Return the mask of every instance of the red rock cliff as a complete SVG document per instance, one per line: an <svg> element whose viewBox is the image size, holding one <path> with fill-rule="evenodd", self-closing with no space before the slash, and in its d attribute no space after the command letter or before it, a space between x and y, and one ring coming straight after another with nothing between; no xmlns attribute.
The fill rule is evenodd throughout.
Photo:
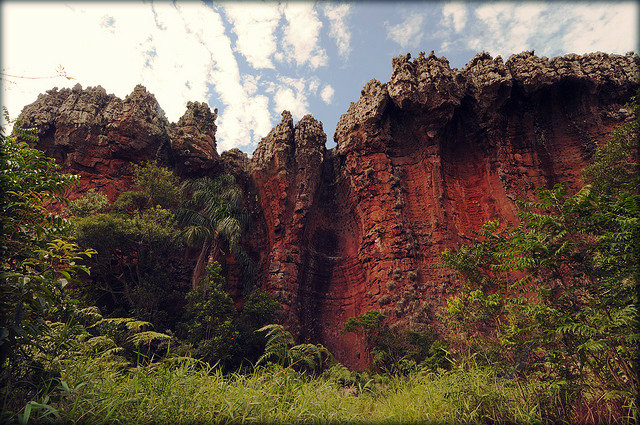
<svg viewBox="0 0 640 425"><path fill-rule="evenodd" d="M549 60L526 52L503 61L485 54L478 55L462 70L450 69L447 59L422 54L413 61L410 56L394 58L392 79L386 85L372 79L363 89L361 98L341 117L334 138L338 148L327 152L323 147L320 125L307 116L295 127L286 111L282 122L261 143L253 157L251 170L268 235L262 247L261 276L263 286L279 294L288 312L288 322L300 339L324 343L340 360L351 366L364 366L363 346L356 336L339 334L346 319L372 309L382 310L392 323L416 326L432 322L454 285L446 270L433 267L443 249L462 243L488 219L515 220L515 199L531 199L536 188L566 182L577 187L581 171L597 145L605 140L611 129L628 117L624 105L639 87L638 57L596 54L582 56L570 55Z"/></svg>
<svg viewBox="0 0 640 425"><path fill-rule="evenodd" d="M219 167L219 158L216 150L215 131L216 112L212 113L206 104L189 102L184 116L176 123L169 123L154 96L141 85L136 86L131 94L122 100L106 92L101 86L84 89L78 84L72 89L53 89L39 96L35 102L25 107L18 119L22 128L34 128L38 137L37 147L61 164L63 171L81 175L80 183L73 191L71 198L79 196L90 188L95 188L108 195L112 202L123 191L129 190L133 176L132 163L140 164L148 160L157 160L166 165L172 166L180 175L197 176L215 172Z"/></svg>
<svg viewBox="0 0 640 425"><path fill-rule="evenodd" d="M612 129L630 117L624 106L640 85L638 55L569 55L549 60L526 52L504 60L480 53L463 70L451 69L446 59L422 54L412 61L410 55L394 58L391 81L383 84L374 79L365 85L359 100L340 118L334 138L337 148L326 151L323 125L308 114L296 124L286 110L280 123L261 142L251 158L236 149L217 155L215 141L215 115L206 104L191 103L177 124L169 124L153 96L140 85L123 101L99 88L51 90L26 108L20 117L24 126L38 128L39 147L63 164L63 169L83 175L77 195L94 186L114 198L131 184L131 163L157 158L184 176L212 175L224 171L234 173L243 187L254 225L246 247L258 264L260 286L278 295L286 311L286 323L300 341L322 342L345 364L362 368L365 362L362 343L356 335L339 333L346 319L372 309L382 310L393 324L416 326L431 323L455 285L445 270L432 267L443 249L460 244L489 219L514 220L516 199L532 199L535 188L563 181L577 188L581 171L597 145L605 140Z"/></svg>

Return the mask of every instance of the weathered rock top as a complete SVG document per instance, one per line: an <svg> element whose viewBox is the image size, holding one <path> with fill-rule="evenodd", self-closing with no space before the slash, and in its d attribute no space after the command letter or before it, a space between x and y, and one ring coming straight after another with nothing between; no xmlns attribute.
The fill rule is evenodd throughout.
<svg viewBox="0 0 640 425"><path fill-rule="evenodd" d="M587 85L592 94L616 98L623 97L640 84L640 57L631 51L625 55L598 53L579 55L571 54L550 59L536 56L532 50L513 55L504 63L500 56L494 58L486 52L478 54L461 70L450 68L448 60L443 57L438 58L432 51L427 57L422 51L418 57L412 60L410 54L394 58L392 75L388 83L382 84L374 80L366 84L358 101L351 104L347 113L342 115L337 126L334 138L338 146L338 152L343 153L359 145L351 135L358 132L380 129L379 125L389 105L409 113L419 113L434 126L447 121L464 97L471 97L479 107L487 112L495 112L511 95L512 89L517 86L526 96L563 81Z"/></svg>
<svg viewBox="0 0 640 425"><path fill-rule="evenodd" d="M326 135L323 130L322 124L310 115L306 115L294 126L292 117L290 112L285 110L282 114L282 121L274 127L267 136L261 139L251 159L251 170L260 171L290 169L294 164L305 160L301 158L324 152L326 141Z"/></svg>

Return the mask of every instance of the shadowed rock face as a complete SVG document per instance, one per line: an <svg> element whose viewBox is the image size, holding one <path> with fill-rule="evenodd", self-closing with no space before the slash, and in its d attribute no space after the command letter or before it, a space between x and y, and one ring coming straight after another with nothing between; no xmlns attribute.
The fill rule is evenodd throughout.
<svg viewBox="0 0 640 425"><path fill-rule="evenodd" d="M219 157L217 152L215 135L217 128L215 121L217 117L217 108L212 114L207 104L198 102L188 102L185 114L178 120L177 124L172 124L168 131L171 142L172 157L171 162L174 168L180 175L193 177L202 176L214 173L218 167Z"/></svg>
<svg viewBox="0 0 640 425"><path fill-rule="evenodd" d="M591 54L546 59L525 51L506 60L479 53L463 70L451 69L446 59L422 54L412 61L410 55L394 58L391 80L383 84L374 79L365 85L359 98L340 119L334 137L337 147L328 151L322 124L307 114L295 125L289 112L284 111L282 120L259 144L251 159L236 149L217 155L215 145L215 114L205 104L189 103L185 115L175 124L168 123L153 96L140 85L123 101L99 88L51 90L22 112L23 126L38 128L39 147L63 164L63 169L83 175L78 193L95 186L113 198L131 183L130 163L157 158L184 176L214 175L222 171L234 174L245 190L246 204L253 218L252 232L244 244L258 265L260 286L278 295L286 311L286 323L300 341L323 342L345 365L365 367L364 343L355 335L339 333L345 320L371 309L383 310L390 322L406 326L438 325L436 315L456 285L446 270L433 267L443 249L464 243L487 219L516 220L515 199L532 199L536 188L566 182L574 189L580 185L579 177L597 145L604 142L614 127L631 118L625 104L640 86L638 55ZM232 266L232 283L238 280Z"/></svg>

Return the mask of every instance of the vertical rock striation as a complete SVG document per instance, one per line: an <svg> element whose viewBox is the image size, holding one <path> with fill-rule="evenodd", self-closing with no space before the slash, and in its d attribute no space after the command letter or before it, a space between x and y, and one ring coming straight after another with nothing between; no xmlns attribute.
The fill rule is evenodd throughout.
<svg viewBox="0 0 640 425"><path fill-rule="evenodd" d="M395 58L390 82L383 84L373 79L364 86L360 97L340 119L334 136L337 148L322 154L318 145L318 160L306 162L315 170L306 169L301 181L294 148L299 143L289 113L257 149L252 160L252 172L269 237L262 251L263 286L280 294L287 308L289 323L300 339L325 343L340 360L354 367L364 366L363 345L354 335L342 335L339 330L347 319L371 309L382 310L393 324L418 327L437 324L437 314L456 284L447 271L434 266L442 249L464 243L487 219L516 220L515 199L532 199L536 188L566 182L575 189L580 183L579 177L597 145L630 114L624 105L639 87L638 56L596 54L547 59L526 51L505 61L482 52L462 70L450 68L447 59L421 54L413 61L409 55ZM305 203L297 204L304 193L309 197Z"/></svg>

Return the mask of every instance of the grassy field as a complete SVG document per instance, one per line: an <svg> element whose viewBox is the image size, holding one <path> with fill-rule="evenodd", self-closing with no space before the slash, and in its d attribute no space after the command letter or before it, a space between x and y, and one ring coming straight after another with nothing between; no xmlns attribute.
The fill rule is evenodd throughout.
<svg viewBox="0 0 640 425"><path fill-rule="evenodd" d="M619 403L604 403L584 393L583 407L575 406L570 412L563 408L561 393L541 385L497 377L486 369L476 368L438 373L418 373L405 377L374 376L370 379L349 385L329 374L313 377L273 365L246 375L238 374L225 375L194 359L179 359L150 366L126 369L116 363L98 362L68 362L62 371L62 384L45 400L47 407L33 404L30 414L32 420L47 422L104 424L123 423L448 423L633 423L632 411Z"/></svg>

